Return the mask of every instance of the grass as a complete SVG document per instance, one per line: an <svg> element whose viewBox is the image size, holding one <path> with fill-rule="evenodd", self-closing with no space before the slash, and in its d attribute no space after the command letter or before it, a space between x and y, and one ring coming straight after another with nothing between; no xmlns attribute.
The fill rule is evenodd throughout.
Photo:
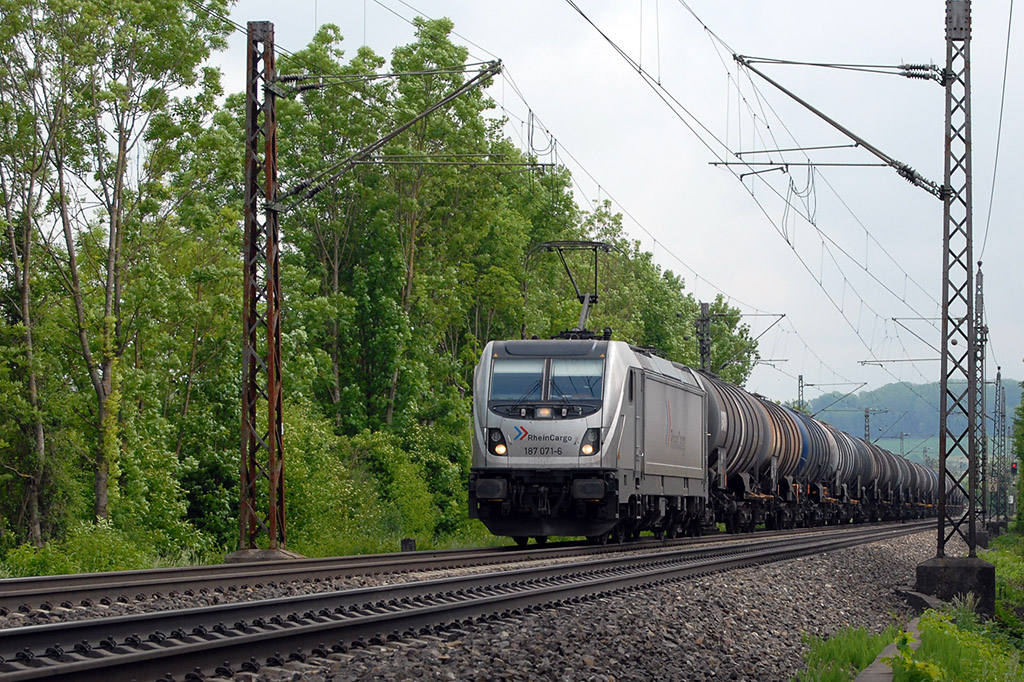
<svg viewBox="0 0 1024 682"><path fill-rule="evenodd" d="M826 639L816 636L810 637L805 636L804 641L811 647L804 655L805 669L793 678L794 682L848 682L858 673L872 663L881 651L896 638L898 630L896 626L890 626L880 633L872 634L863 628L845 628L830 638Z"/></svg>

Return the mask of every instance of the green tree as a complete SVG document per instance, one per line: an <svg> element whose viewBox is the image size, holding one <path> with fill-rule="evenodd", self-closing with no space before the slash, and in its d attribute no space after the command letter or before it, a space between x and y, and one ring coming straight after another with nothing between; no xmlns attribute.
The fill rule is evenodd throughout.
<svg viewBox="0 0 1024 682"><path fill-rule="evenodd" d="M33 3L4 2L0 9L4 17L0 32L2 43L11 46L0 66L0 196L3 200L2 222L5 239L2 249L4 270L3 314L6 325L4 343L9 355L5 363L5 446L12 454L3 464L13 476L8 489L18 490L25 514L29 540L39 547L44 539L42 498L48 468L42 389L43 361L39 352L38 298L35 286L38 270L39 221L43 214L57 122L63 118L67 94L60 79L50 79L45 66L58 59L46 17L35 17Z"/></svg>
<svg viewBox="0 0 1024 682"><path fill-rule="evenodd" d="M84 0L68 4L36 3L35 13L46 17L59 12L50 38L59 44L60 80L78 106L61 123L53 154L54 194L64 240L62 253L54 250L73 306L69 320L95 401L91 408L91 426L95 433L93 502L95 519L110 516L110 475L117 476L116 460L122 449L120 413L124 375L123 356L138 332L140 309L127 306L135 267L143 267L154 250L153 235L166 226L170 210L164 179L171 156L165 153L174 141L160 135L169 120L194 116L197 109L210 108L218 88L218 73L201 67L212 49L223 47L227 26L213 17L226 11L226 2L214 2L213 13L195 12L189 4L175 0L157 0L145 3L117 0L100 5ZM95 213L85 208L85 200L98 207Z"/></svg>
<svg viewBox="0 0 1024 682"><path fill-rule="evenodd" d="M378 215L384 192L379 169L361 166L329 183L313 198L300 202L287 214L285 234L294 251L286 255L286 263L296 266L288 270L286 325L290 330L301 330L309 347L318 349L305 361L319 376L303 382L319 398L341 432L353 433L366 426L368 417L377 411L368 406L380 390L372 385L374 370L358 371L349 359L356 355L365 369L367 351L360 337L364 329L355 321L358 313L366 314L367 298L354 295L353 286L365 281L368 268L382 267L369 243L380 230ZM388 119L389 82L360 77L378 72L385 60L363 46L349 63L343 63L342 37L336 25L321 26L309 47L278 62L282 73L314 73L334 75L326 87L304 91L297 100L284 100L279 108L282 181L285 188L301 183L323 169L347 159L354 152L379 138ZM371 295L387 298L395 293L371 285ZM288 390L302 390L294 384Z"/></svg>
<svg viewBox="0 0 1024 682"><path fill-rule="evenodd" d="M472 196L470 168L431 163L390 166L386 172L396 198L390 208L392 225L400 245L399 253L404 274L399 303L411 329L409 360L394 368L384 422L391 424L397 413L403 416L416 413L415 398L428 388L421 380L427 376L429 360L416 352L421 349L432 355L446 320L450 320L462 304L459 261L449 258L452 250L465 253L459 246L467 225L459 218L467 196ZM395 94L395 122L404 123L462 84L465 79L460 71L469 51L450 42L451 20L444 19L431 21L416 18L416 42L393 50L392 67L399 72L449 71L399 79ZM486 126L482 114L490 105L479 88L461 96L445 109L422 120L386 147L389 154L400 156L487 154Z"/></svg>

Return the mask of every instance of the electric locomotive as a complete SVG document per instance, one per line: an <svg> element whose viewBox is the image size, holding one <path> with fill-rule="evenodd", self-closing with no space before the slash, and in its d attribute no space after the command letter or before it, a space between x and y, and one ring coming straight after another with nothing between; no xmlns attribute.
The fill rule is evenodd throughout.
<svg viewBox="0 0 1024 682"><path fill-rule="evenodd" d="M672 517L673 525L697 519L707 495L707 440L704 433L706 406L703 389L691 371L652 355L637 354L628 344L604 338L506 341L489 342L474 377L473 466L469 486L471 516L480 518L493 533L517 538L577 535L603 538L618 527L626 532L628 524L620 524L623 505L632 517L645 517L647 526ZM638 506L649 499L655 506L654 511Z"/></svg>

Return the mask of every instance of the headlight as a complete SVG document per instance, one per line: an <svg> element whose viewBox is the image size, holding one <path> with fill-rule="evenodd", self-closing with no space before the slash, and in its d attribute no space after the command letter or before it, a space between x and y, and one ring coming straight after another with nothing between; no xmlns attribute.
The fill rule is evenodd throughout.
<svg viewBox="0 0 1024 682"><path fill-rule="evenodd" d="M488 451L492 454L502 456L507 455L507 447L503 433L500 429L493 428L488 430Z"/></svg>
<svg viewBox="0 0 1024 682"><path fill-rule="evenodd" d="M586 430L582 439L580 449L579 456L592 456L600 451L600 428L591 428Z"/></svg>

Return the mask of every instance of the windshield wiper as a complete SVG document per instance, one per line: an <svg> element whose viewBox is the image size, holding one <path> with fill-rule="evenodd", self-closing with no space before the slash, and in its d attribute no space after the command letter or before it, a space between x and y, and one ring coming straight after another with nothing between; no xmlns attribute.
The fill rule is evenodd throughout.
<svg viewBox="0 0 1024 682"><path fill-rule="evenodd" d="M538 377L530 386L515 402L513 406L514 408L518 408L523 405L527 401L529 397L536 389L540 388L542 379Z"/></svg>

